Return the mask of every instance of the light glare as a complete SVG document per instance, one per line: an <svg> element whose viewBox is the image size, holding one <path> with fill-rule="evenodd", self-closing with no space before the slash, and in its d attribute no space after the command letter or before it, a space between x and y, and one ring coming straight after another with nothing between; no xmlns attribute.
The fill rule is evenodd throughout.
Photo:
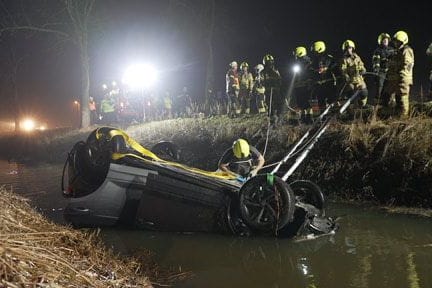
<svg viewBox="0 0 432 288"><path fill-rule="evenodd" d="M157 72L155 68L150 65L146 64L136 64L127 68L122 79L122 82L127 85L132 89L143 89L150 88L155 82L157 78Z"/></svg>
<svg viewBox="0 0 432 288"><path fill-rule="evenodd" d="M24 119L21 123L21 129L27 132L33 131L34 130L36 125L34 120L27 118L29 119Z"/></svg>

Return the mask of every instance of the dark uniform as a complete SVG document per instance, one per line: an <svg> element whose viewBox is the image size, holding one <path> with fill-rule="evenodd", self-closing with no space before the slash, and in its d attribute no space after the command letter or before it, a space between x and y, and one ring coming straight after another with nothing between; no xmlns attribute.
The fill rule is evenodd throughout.
<svg viewBox="0 0 432 288"><path fill-rule="evenodd" d="M264 66L264 70L262 71L263 81L265 89L265 98L267 106L270 110L270 116L278 117L282 115L284 111L285 102L285 98L281 91L282 81L281 75L274 65L274 58L270 55L265 55L263 62Z"/></svg>
<svg viewBox="0 0 432 288"><path fill-rule="evenodd" d="M320 112L321 114L325 109L327 104L333 103L337 99L336 88L336 80L335 71L337 66L332 55L325 53L325 45L323 41L318 41L313 44L312 49L313 54L311 58L312 62L311 68L313 72L312 78L314 82L314 86L312 90L312 97L317 99Z"/></svg>
<svg viewBox="0 0 432 288"><path fill-rule="evenodd" d="M240 158L235 157L234 153L232 148L227 149L224 153L220 161L218 167L221 164L226 164L231 171L242 176L243 177L247 177L253 168L255 166L258 164L258 160L261 154L254 146L250 146L250 153L248 157Z"/></svg>
<svg viewBox="0 0 432 288"><path fill-rule="evenodd" d="M429 80L430 81L429 88L429 100L431 100L432 102L432 70L430 71ZM428 55L431 59L432 57L432 42L427 49L426 51L427 57Z"/></svg>
<svg viewBox="0 0 432 288"><path fill-rule="evenodd" d="M369 99L370 104L374 105L378 103L382 92L383 87L386 77L388 69L388 63L389 59L394 53L394 48L390 46L382 44L382 40L381 43L375 50L373 54L372 60L373 66L373 72L377 74L376 79L376 90L374 95L375 99Z"/></svg>
<svg viewBox="0 0 432 288"><path fill-rule="evenodd" d="M299 65L300 71L295 75L294 92L295 97L297 105L301 110L301 121L307 123L312 122L312 108L310 104L311 93L311 89L310 83L312 75L311 65L312 61L309 56L306 55L301 57L297 57L296 60L295 65Z"/></svg>

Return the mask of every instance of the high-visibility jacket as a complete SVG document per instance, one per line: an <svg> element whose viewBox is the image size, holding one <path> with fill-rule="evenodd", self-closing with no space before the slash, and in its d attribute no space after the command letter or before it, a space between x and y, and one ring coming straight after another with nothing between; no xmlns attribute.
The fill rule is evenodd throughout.
<svg viewBox="0 0 432 288"><path fill-rule="evenodd" d="M115 103L114 99L106 98L104 98L101 102L101 111L102 113L106 113L115 112Z"/></svg>
<svg viewBox="0 0 432 288"><path fill-rule="evenodd" d="M353 52L351 55L345 54L342 60L341 67L341 73L345 80L348 85L352 85L354 89L363 89L367 87L364 80L362 74L366 72L364 64L360 57L355 53Z"/></svg>
<svg viewBox="0 0 432 288"><path fill-rule="evenodd" d="M251 73L249 72L245 73L241 72L240 77L240 90L245 90L249 92L251 92L253 87L253 77Z"/></svg>

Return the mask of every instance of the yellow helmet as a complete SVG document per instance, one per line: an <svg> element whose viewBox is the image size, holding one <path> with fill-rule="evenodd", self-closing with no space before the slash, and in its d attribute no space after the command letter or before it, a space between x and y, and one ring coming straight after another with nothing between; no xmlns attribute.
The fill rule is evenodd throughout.
<svg viewBox="0 0 432 288"><path fill-rule="evenodd" d="M274 60L274 57L270 54L266 54L263 58L263 64L266 65L266 63L271 62L275 61Z"/></svg>
<svg viewBox="0 0 432 288"><path fill-rule="evenodd" d="M240 69L244 69L242 68L244 67L248 68L249 66L250 65L246 62L242 62L240 66Z"/></svg>
<svg viewBox="0 0 432 288"><path fill-rule="evenodd" d="M229 65L231 68L236 67L238 66L236 65L238 65L236 61L232 61Z"/></svg>
<svg viewBox="0 0 432 288"><path fill-rule="evenodd" d="M321 53L325 52L326 48L326 46L324 42L322 41L317 41L315 42L314 42L311 48L311 50L312 52Z"/></svg>
<svg viewBox="0 0 432 288"><path fill-rule="evenodd" d="M404 44L404 45L408 43L408 34L404 31L399 31L394 34L393 38L399 41L403 44Z"/></svg>
<svg viewBox="0 0 432 288"><path fill-rule="evenodd" d="M296 47L294 52L294 56L299 57L303 57L307 55L307 49L305 47L301 46L297 47Z"/></svg>
<svg viewBox="0 0 432 288"><path fill-rule="evenodd" d="M342 50L346 50L349 47L353 47L351 48L355 49L355 43L351 40L347 40L343 42L342 46Z"/></svg>
<svg viewBox="0 0 432 288"><path fill-rule="evenodd" d="M378 44L381 45L383 40L387 38L388 39L389 39L390 41L391 37L388 33L381 33L378 37Z"/></svg>
<svg viewBox="0 0 432 288"><path fill-rule="evenodd" d="M232 149L233 149L233 153L236 158L244 158L250 155L250 147L247 141L243 139L236 139L238 140L234 141Z"/></svg>

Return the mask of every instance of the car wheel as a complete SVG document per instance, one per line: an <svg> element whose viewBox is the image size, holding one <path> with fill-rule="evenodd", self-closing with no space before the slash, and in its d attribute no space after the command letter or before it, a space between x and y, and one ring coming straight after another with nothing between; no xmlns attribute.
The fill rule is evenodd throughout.
<svg viewBox="0 0 432 288"><path fill-rule="evenodd" d="M178 162L180 159L180 150L177 145L173 144L172 142L166 141L161 141L153 146L150 150L160 158L164 160L170 161L174 161Z"/></svg>
<svg viewBox="0 0 432 288"><path fill-rule="evenodd" d="M246 224L253 229L264 232L272 232L276 233L288 223L292 221L295 208L295 200L293 192L287 183L277 176L270 174L261 174L250 179L241 187L239 197L239 203L241 215Z"/></svg>
<svg viewBox="0 0 432 288"><path fill-rule="evenodd" d="M294 193L296 201L312 205L318 209L319 209L320 213L318 216L324 216L325 212L325 199L321 189L318 185L311 181L307 180L297 180L289 184Z"/></svg>

